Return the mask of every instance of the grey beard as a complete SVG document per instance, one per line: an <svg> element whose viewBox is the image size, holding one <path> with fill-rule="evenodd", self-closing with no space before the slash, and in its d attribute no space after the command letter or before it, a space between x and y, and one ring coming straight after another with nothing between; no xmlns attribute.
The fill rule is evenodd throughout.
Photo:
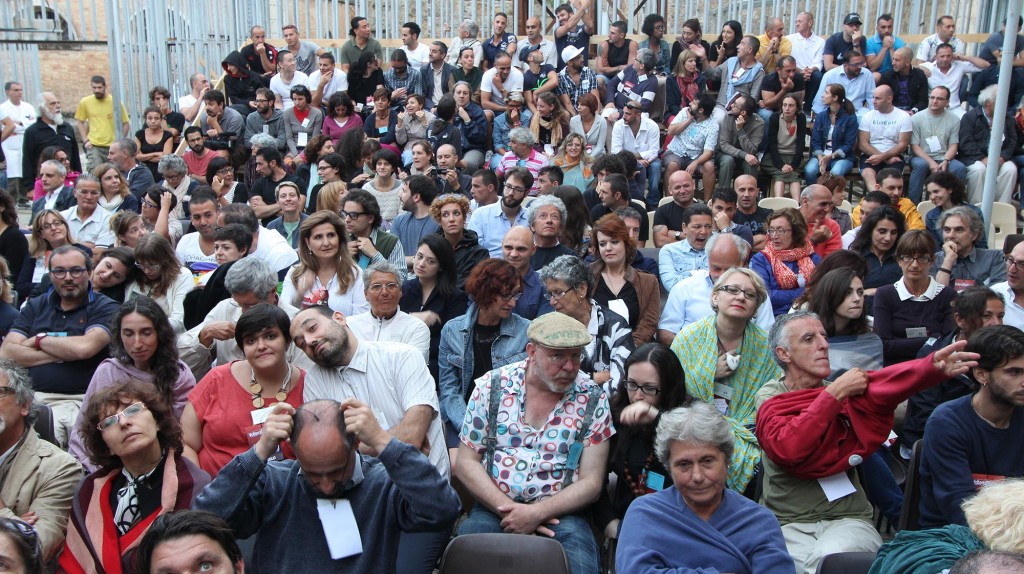
<svg viewBox="0 0 1024 574"><path fill-rule="evenodd" d="M59 113L54 114L47 110L43 111L44 116L58 126L62 125L64 123L64 119L63 115Z"/></svg>

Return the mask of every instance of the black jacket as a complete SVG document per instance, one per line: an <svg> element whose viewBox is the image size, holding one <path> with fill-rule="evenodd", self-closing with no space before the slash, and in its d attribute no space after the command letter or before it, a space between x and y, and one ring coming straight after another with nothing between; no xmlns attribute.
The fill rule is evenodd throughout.
<svg viewBox="0 0 1024 574"><path fill-rule="evenodd" d="M911 68L908 87L911 103L911 108L915 108L920 111L926 110L928 106L928 99L929 91L927 78L922 70L915 68ZM895 103L899 84L897 74L894 69L882 74L881 80L879 85L887 85L892 89ZM906 109L903 111L910 111L910 109Z"/></svg>
<svg viewBox="0 0 1024 574"><path fill-rule="evenodd" d="M34 183L37 176L38 161L43 149L49 146L58 146L66 152L70 161L72 171L83 172L82 168L78 145L74 128L68 122L58 126L56 132L40 118L26 129L23 140L22 177L24 181Z"/></svg>
<svg viewBox="0 0 1024 574"><path fill-rule="evenodd" d="M225 74L225 90L229 103L233 105L243 105L248 107L249 102L255 101L257 89L264 87L262 80L259 75L251 73L244 58L239 51L232 51L222 62L222 68L228 73L228 63L238 67L238 75L234 76L229 73Z"/></svg>
<svg viewBox="0 0 1024 574"><path fill-rule="evenodd" d="M959 145L957 157L963 164L969 166L987 155L991 129L989 122L984 115L983 108L979 105L967 112L961 119L959 135ZM1000 155L1005 161L1010 161L1013 156L1013 152L1017 145L1017 135L1012 117L1008 114L1005 120L1007 129L1004 130L1004 137L1001 148Z"/></svg>
<svg viewBox="0 0 1024 574"><path fill-rule="evenodd" d="M423 65L420 71L424 93L427 102L426 109L434 108L438 102L431 100L434 89L434 74L431 63L429 63ZM443 95L448 94L454 85L452 74L456 68L446 62L442 65L441 80L441 90Z"/></svg>

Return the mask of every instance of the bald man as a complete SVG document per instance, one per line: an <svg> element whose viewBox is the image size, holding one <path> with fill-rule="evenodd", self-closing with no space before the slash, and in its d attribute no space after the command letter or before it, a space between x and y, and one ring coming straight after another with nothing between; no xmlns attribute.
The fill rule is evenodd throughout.
<svg viewBox="0 0 1024 574"><path fill-rule="evenodd" d="M928 78L923 70L912 66L913 52L910 48L905 46L896 50L892 54L892 69L881 73L879 84L888 86L893 93L893 102L895 107L913 114L927 110L929 102L929 89Z"/></svg>
<svg viewBox="0 0 1024 574"><path fill-rule="evenodd" d="M793 46L792 41L785 36L785 23L781 18L773 17L767 21L764 34L757 37L760 43L760 48L757 54L757 60L762 64L766 75L773 73L776 69L781 58L792 55Z"/></svg>
<svg viewBox="0 0 1024 574"><path fill-rule="evenodd" d="M875 87L872 96L874 109L864 114L859 125L860 172L868 189L875 189L877 172L883 169L892 167L902 172L906 165L903 155L909 147L913 129L910 114L894 106L892 89L886 85Z"/></svg>
<svg viewBox="0 0 1024 574"><path fill-rule="evenodd" d="M521 277L522 285L522 293L513 310L514 313L529 320L533 320L538 316L553 310L550 305L545 287L537 273L530 264L531 258L536 250L533 238L533 234L529 228L520 226L513 226L505 235L502 241L502 257L515 268Z"/></svg>
<svg viewBox="0 0 1024 574"><path fill-rule="evenodd" d="M694 197L696 186L693 178L686 170L676 170L668 179L668 195L672 197L672 201L664 203L656 209L653 222L653 240L656 248L682 240L682 230L682 216L686 209L701 202Z"/></svg>
<svg viewBox="0 0 1024 574"><path fill-rule="evenodd" d="M555 43L544 38L540 19L536 17L529 17L526 22L526 28L527 38L523 45L517 47L517 51L514 58L513 65L521 70L525 70L528 66L528 55L534 51L540 50L544 56L544 63L556 67L558 66L557 53L557 49Z"/></svg>

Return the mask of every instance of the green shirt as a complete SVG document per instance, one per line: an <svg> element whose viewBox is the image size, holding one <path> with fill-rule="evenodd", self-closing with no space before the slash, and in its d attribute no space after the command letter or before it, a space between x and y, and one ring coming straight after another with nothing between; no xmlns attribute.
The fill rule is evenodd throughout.
<svg viewBox="0 0 1024 574"><path fill-rule="evenodd" d="M378 59L383 61L384 56L382 47L378 41L372 38L369 38L364 48L360 50L353 39L346 41L340 49L340 56L339 65L350 65L356 63L362 54L368 50L376 54Z"/></svg>

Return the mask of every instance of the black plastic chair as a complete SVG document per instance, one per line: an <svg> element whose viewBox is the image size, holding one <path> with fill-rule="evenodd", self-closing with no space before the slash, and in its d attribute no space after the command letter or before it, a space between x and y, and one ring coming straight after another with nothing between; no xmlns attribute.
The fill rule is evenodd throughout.
<svg viewBox="0 0 1024 574"><path fill-rule="evenodd" d="M846 552L828 555L822 558L817 567L816 574L867 574L876 556L876 552Z"/></svg>
<svg viewBox="0 0 1024 574"><path fill-rule="evenodd" d="M907 470L904 492L904 499L898 526L899 530L919 530L920 502L921 495L919 474L920 470L920 458L923 441L919 440L913 446Z"/></svg>
<svg viewBox="0 0 1024 574"><path fill-rule="evenodd" d="M489 574L520 574L526 572L549 574L570 574L568 560L560 543L553 539L532 535L504 534L470 534L456 537L448 544L441 561L440 574L477 574L485 570Z"/></svg>
<svg viewBox="0 0 1024 574"><path fill-rule="evenodd" d="M41 438L59 447L61 447L55 433L53 417L51 408L47 405L35 401L33 405L37 417L33 426L34 429Z"/></svg>

